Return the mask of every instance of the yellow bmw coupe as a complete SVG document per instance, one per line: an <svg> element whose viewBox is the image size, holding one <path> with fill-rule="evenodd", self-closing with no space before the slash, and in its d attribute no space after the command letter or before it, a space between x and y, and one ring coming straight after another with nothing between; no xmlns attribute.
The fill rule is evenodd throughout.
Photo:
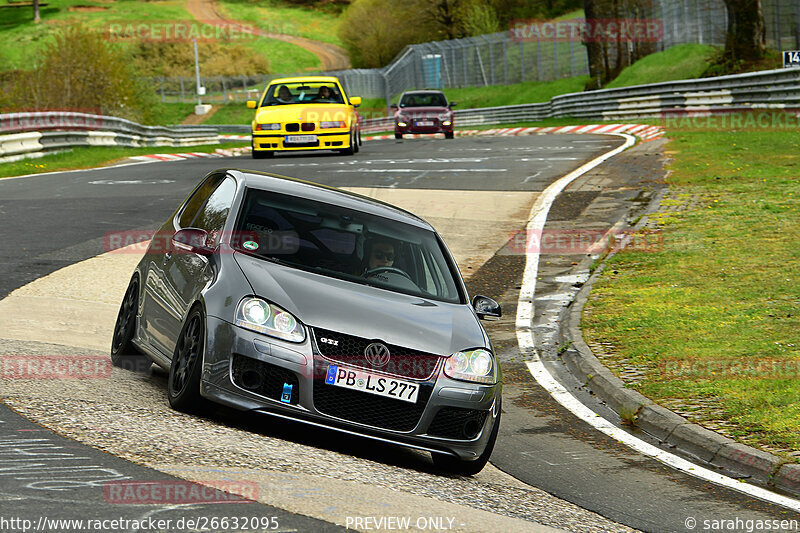
<svg viewBox="0 0 800 533"><path fill-rule="evenodd" d="M360 135L358 124L358 115L355 109L361 102L361 97L348 97L338 79L334 77L314 76L276 79L271 81L259 101L252 100L247 102L248 108L257 109L252 124L252 154L255 159L270 157L280 151L317 150L335 150L350 156L359 150Z"/></svg>

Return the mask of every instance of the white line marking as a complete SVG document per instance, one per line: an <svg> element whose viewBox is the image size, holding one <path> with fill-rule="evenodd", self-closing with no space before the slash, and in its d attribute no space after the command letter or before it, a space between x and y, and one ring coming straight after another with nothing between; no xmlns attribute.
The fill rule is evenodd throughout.
<svg viewBox="0 0 800 533"><path fill-rule="evenodd" d="M460 169L456 168L452 169L403 169L405 168L384 169L352 168L354 169L345 169L331 171L337 173L409 173L430 172L443 173L466 172L506 172L508 169L490 168Z"/></svg>
<svg viewBox="0 0 800 533"><path fill-rule="evenodd" d="M800 501L729 477L695 464L646 442L615 426L582 403L558 382L549 372L541 361L535 346L532 324L534 305L534 294L538 270L539 254L534 251L526 253L526 262L516 316L516 332L519 347L523 355L532 358L525 362L533 377L559 403L579 418L599 431L639 452L693 476L796 511L800 511ZM532 206L526 231L531 232L541 231L544 227L549 210L557 195L575 179L634 144L635 137L625 134L612 134L623 137L627 140L623 145L600 156L559 179L544 190Z"/></svg>

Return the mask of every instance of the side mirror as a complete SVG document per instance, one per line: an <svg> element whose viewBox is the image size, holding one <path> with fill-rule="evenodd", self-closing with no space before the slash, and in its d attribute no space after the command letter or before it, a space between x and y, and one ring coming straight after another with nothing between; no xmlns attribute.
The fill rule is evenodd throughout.
<svg viewBox="0 0 800 533"><path fill-rule="evenodd" d="M254 100L248 100L246 103L247 108L252 109L256 109L257 105L257 102Z"/></svg>
<svg viewBox="0 0 800 533"><path fill-rule="evenodd" d="M448 107L455 107L458 103L456 102L450 102Z"/></svg>
<svg viewBox="0 0 800 533"><path fill-rule="evenodd" d="M212 255L215 250L208 245L209 235L206 230L195 228L185 228L176 232L172 238L172 249L181 252L194 253L205 256Z"/></svg>
<svg viewBox="0 0 800 533"><path fill-rule="evenodd" d="M350 104L354 106L355 107L357 107L361 105L362 99L361 97L351 97L350 100Z"/></svg>
<svg viewBox="0 0 800 533"><path fill-rule="evenodd" d="M501 307L496 301L488 297L480 295L477 295L473 298L472 305L476 313L480 319L493 320L498 320L502 315Z"/></svg>
<svg viewBox="0 0 800 533"><path fill-rule="evenodd" d="M395 103L393 103L389 105L390 109L398 110L397 109L399 108L397 104Z"/></svg>

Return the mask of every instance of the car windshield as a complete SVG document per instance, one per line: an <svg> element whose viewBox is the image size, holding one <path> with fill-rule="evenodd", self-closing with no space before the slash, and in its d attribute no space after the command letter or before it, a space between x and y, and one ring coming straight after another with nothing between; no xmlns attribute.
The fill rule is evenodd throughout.
<svg viewBox="0 0 800 533"><path fill-rule="evenodd" d="M400 102L400 107L447 107L446 97L442 93L436 92L431 93L418 93L404 94Z"/></svg>
<svg viewBox="0 0 800 533"><path fill-rule="evenodd" d="M261 107L279 105L310 103L320 103L343 104L343 98L341 92L336 83L330 82L295 82L293 83L277 83L269 86L262 101Z"/></svg>
<svg viewBox="0 0 800 533"><path fill-rule="evenodd" d="M247 193L237 220L236 232L232 244L236 250L291 267L297 268L327 276L398 292L453 303L460 303L462 299L454 275L455 266L448 259L436 234L432 231L352 209L259 189L250 188Z"/></svg>

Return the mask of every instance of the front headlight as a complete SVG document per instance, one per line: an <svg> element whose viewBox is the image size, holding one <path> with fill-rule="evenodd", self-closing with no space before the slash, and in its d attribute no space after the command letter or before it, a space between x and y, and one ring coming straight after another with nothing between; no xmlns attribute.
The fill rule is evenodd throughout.
<svg viewBox="0 0 800 533"><path fill-rule="evenodd" d="M256 130L280 130L282 124L278 123L264 123L262 124L257 124L256 126Z"/></svg>
<svg viewBox="0 0 800 533"><path fill-rule="evenodd" d="M343 121L324 121L320 122L320 129L341 128L345 128L347 124Z"/></svg>
<svg viewBox="0 0 800 533"><path fill-rule="evenodd" d="M477 382L487 384L494 384L497 379L496 366L493 355L487 350L483 349L475 349L453 353L447 360L444 369L446 375L454 379Z"/></svg>
<svg viewBox="0 0 800 533"><path fill-rule="evenodd" d="M303 342L306 337L305 330L302 325L293 315L276 305L255 297L246 297L239 304L237 308L235 322L237 326L292 342Z"/></svg>

